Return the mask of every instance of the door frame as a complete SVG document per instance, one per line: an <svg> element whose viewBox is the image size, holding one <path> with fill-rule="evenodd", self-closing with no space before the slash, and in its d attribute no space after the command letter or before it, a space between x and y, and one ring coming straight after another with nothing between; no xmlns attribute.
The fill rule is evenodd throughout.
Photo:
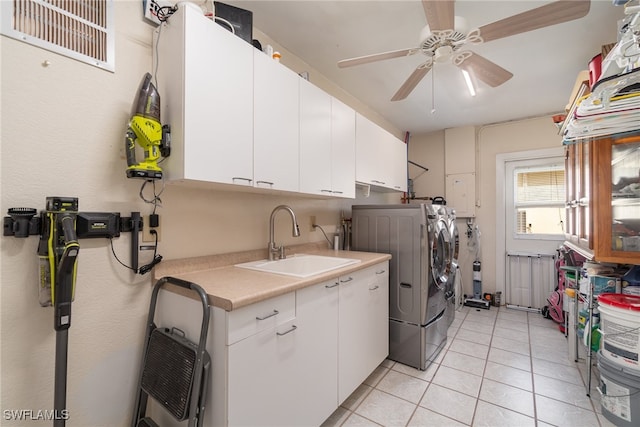
<svg viewBox="0 0 640 427"><path fill-rule="evenodd" d="M496 155L496 231L495 229L496 241L495 266L496 270L496 291L501 291L504 296L506 289L506 264L505 260L506 244L506 233L505 226L498 226L498 224L506 224L505 171L506 173L506 163L512 161L537 159L551 157L560 157L564 156L564 146L551 148L522 151L521 152L501 153Z"/></svg>

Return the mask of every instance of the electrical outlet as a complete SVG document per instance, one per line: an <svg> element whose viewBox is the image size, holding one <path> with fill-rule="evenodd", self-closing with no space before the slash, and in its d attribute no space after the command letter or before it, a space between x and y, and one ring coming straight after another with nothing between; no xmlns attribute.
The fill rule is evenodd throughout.
<svg viewBox="0 0 640 427"><path fill-rule="evenodd" d="M157 16L158 11L163 7L172 7L175 5L171 1L165 0L142 0L144 12L145 19L152 23L156 25L156 26L161 24Z"/></svg>
<svg viewBox="0 0 640 427"><path fill-rule="evenodd" d="M311 232L315 231L314 223L315 225L316 223L316 216L310 216L310 222L309 227L310 225L309 231Z"/></svg>
<svg viewBox="0 0 640 427"><path fill-rule="evenodd" d="M157 233L157 241L160 242L161 240L161 216L158 218L159 222L158 226L154 228L149 227L150 221L148 214L144 219L142 234L142 241L148 243L156 243L156 236L150 232L153 230Z"/></svg>

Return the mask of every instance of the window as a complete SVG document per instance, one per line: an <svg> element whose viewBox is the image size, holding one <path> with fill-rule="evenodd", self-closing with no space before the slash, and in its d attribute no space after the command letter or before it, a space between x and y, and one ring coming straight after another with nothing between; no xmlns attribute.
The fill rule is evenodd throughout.
<svg viewBox="0 0 640 427"><path fill-rule="evenodd" d="M545 166L516 168L514 171L515 207L516 222L515 220L516 235L564 235L565 209L565 188L564 165L551 164Z"/></svg>
<svg viewBox="0 0 640 427"><path fill-rule="evenodd" d="M56 53L114 72L115 42L113 0L15 0L11 1L0 1L0 28L2 34Z"/></svg>

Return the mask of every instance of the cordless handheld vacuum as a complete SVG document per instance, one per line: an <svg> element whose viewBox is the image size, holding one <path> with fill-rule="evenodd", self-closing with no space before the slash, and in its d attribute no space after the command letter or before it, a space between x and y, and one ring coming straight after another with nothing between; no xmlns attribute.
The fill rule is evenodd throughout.
<svg viewBox="0 0 640 427"><path fill-rule="evenodd" d="M482 281L481 272L480 249L480 232L477 225L472 229L469 221L467 235L469 240L468 247L475 250L475 259L473 263L473 297L466 297L463 305L476 308L490 309L490 302L482 298Z"/></svg>
<svg viewBox="0 0 640 427"><path fill-rule="evenodd" d="M160 96L158 91L152 82L152 77L150 73L146 73L141 82L132 107L131 118L125 136L125 148L128 167L126 171L127 178L141 178L149 180L162 179L164 174L158 164L160 157L168 157L170 153L170 126L161 124L161 115ZM135 147L136 142L141 146L144 152L144 160L139 162L136 160Z"/></svg>

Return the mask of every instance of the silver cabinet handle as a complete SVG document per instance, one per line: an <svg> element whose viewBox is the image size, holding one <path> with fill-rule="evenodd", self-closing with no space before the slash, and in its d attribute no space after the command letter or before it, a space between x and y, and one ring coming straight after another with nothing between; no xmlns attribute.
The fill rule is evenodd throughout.
<svg viewBox="0 0 640 427"><path fill-rule="evenodd" d="M373 183L382 184L382 185L387 184L385 182L377 180L371 180Z"/></svg>
<svg viewBox="0 0 640 427"><path fill-rule="evenodd" d="M376 271L376 273L374 274L381 275L379 274L383 274L387 271L385 270L379 270L381 271Z"/></svg>
<svg viewBox="0 0 640 427"><path fill-rule="evenodd" d="M259 185L262 184L270 185L268 186L272 186L275 184L272 182L259 180L255 182Z"/></svg>
<svg viewBox="0 0 640 427"><path fill-rule="evenodd" d="M402 187L400 186L396 186L398 185L394 186L394 188L399 189Z"/></svg>
<svg viewBox="0 0 640 427"><path fill-rule="evenodd" d="M332 193L332 190L324 189L319 190L324 193Z"/></svg>
<svg viewBox="0 0 640 427"><path fill-rule="evenodd" d="M284 332L276 332L276 335L281 336L283 336L292 332L296 330L297 328L297 326L296 325L292 325L292 327L288 330Z"/></svg>
<svg viewBox="0 0 640 427"><path fill-rule="evenodd" d="M368 289L371 291L373 291L379 289L379 287L380 286L376 285L373 287Z"/></svg>
<svg viewBox="0 0 640 427"><path fill-rule="evenodd" d="M232 177L232 182L239 181L247 181L245 182L250 183L254 180L248 178L240 177Z"/></svg>
<svg viewBox="0 0 640 427"><path fill-rule="evenodd" d="M351 281L354 279L351 277L346 278L348 279L340 279L341 284L342 283L346 283Z"/></svg>
<svg viewBox="0 0 640 427"><path fill-rule="evenodd" d="M335 282L334 284L330 285L325 285L325 288L329 289L339 286L339 282Z"/></svg>
<svg viewBox="0 0 640 427"><path fill-rule="evenodd" d="M343 194L343 191L341 191L335 190L337 191L332 191L333 193L338 194Z"/></svg>
<svg viewBox="0 0 640 427"><path fill-rule="evenodd" d="M272 313L262 317L256 316L256 320L264 320L274 316L280 313L279 312L279 311L274 309Z"/></svg>

